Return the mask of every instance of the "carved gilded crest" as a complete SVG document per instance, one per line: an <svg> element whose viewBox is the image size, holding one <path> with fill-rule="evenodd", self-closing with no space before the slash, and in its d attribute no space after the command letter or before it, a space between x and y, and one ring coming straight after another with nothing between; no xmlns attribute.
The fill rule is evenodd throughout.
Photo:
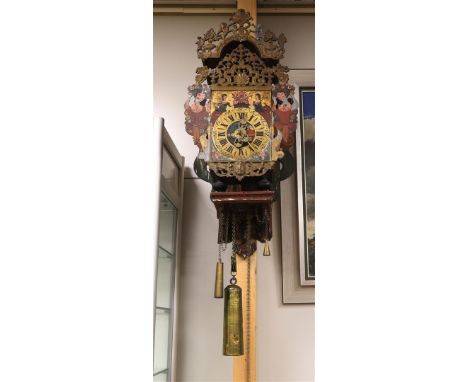
<svg viewBox="0 0 468 382"><path fill-rule="evenodd" d="M205 60L211 58L220 58L224 47L231 42L236 41L240 42L244 41L248 41L256 47L263 59L269 59L278 60L284 57L284 45L288 39L282 34L277 37L273 32L269 31L264 32L260 29L256 30L253 20L249 13L241 9L231 16L229 23L222 23L217 32L213 29L208 30L204 35L197 38L197 48L198 58Z"/></svg>
<svg viewBox="0 0 468 382"><path fill-rule="evenodd" d="M272 67L267 67L265 63L253 52L245 47L240 43L233 51L225 56L217 65L213 70L206 67L198 68L197 73L198 77L196 79L199 84L206 79L213 86L266 86L275 83L286 83L288 80L288 68L279 64Z"/></svg>

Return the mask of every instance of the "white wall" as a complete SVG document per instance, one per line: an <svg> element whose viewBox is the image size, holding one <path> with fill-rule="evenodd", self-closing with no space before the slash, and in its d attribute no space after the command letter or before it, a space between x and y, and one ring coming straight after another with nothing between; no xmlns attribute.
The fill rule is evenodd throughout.
<svg viewBox="0 0 468 382"><path fill-rule="evenodd" d="M222 325L223 301L212 298L215 267L217 256L217 226L216 211L209 198L210 186L195 177L192 170L186 170L182 256L183 260L180 266L178 344L177 381L232 381L232 358L222 356ZM257 277L257 380L262 381L314 381L314 305L282 305L281 235L278 205L274 205L274 236L271 247L272 257L258 256ZM187 95L186 88L194 82L195 69L202 64L196 55L195 37L227 20L227 16L154 16L154 62L155 114L164 117L166 127L179 150L186 159L186 166L191 167L197 152L190 136L185 133L183 105ZM276 33L283 32L288 39L285 58L281 63L295 69L314 69L314 16L259 16L258 22ZM228 256L224 261L227 268Z"/></svg>

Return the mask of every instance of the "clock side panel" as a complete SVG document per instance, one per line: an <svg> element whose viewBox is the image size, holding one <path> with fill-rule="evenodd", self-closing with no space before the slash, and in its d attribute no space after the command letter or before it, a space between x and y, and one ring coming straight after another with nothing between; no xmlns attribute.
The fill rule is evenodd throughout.
<svg viewBox="0 0 468 382"><path fill-rule="evenodd" d="M272 98L271 90L261 89L241 89L237 88L234 90L212 90L211 96L210 113L209 142L209 161L216 162L249 161L255 162L270 161L272 148L271 142L273 138L272 113ZM257 118L262 120L261 129L266 131L265 141L260 146L263 148L250 157L230 157L224 154L219 148L219 134L217 134L217 127L224 123L223 119L226 120L226 116L240 110L245 111L250 115L255 115Z"/></svg>

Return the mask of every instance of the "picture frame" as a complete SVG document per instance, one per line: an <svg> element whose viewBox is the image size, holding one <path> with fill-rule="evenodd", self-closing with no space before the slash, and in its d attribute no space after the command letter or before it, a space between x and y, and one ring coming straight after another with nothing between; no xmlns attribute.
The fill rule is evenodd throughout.
<svg viewBox="0 0 468 382"><path fill-rule="evenodd" d="M315 87L309 86L299 86L300 124L296 136L296 163L298 216L299 222L298 228L299 240L300 279L301 285L315 285Z"/></svg>
<svg viewBox="0 0 468 382"><path fill-rule="evenodd" d="M305 246L305 240L307 236L305 229L304 207L306 207L304 191L304 180L302 174L304 163L303 153L302 126L298 126L296 137L295 155L298 159L295 173L289 178L281 182L281 213L283 284L283 303L315 303L315 274L313 280L302 280L307 262L304 257L306 253ZM290 70L290 83L295 84L295 96L299 97L301 93L301 88L315 90L315 70ZM302 115L303 105L299 101L299 115ZM301 260L303 264L301 272Z"/></svg>

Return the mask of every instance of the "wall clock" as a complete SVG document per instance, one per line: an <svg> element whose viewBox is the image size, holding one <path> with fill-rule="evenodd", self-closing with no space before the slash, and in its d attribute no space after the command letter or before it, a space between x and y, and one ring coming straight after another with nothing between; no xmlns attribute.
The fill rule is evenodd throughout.
<svg viewBox="0 0 468 382"><path fill-rule="evenodd" d="M197 176L213 185L210 197L214 204L219 222L218 235L219 248L216 269L214 297L225 299L223 349L223 355L239 356L244 354L244 338L246 343L245 356L247 360L253 348L250 335L255 326L250 319L250 314L255 310L252 300L253 292L250 286L255 274L255 253L258 241L264 243L264 255L270 255L268 243L272 236L272 203L277 197L279 182L293 173L294 160L289 150L293 145L297 121L297 102L294 97L294 86L288 84L288 68L278 63L284 54L285 37L257 27L249 13L239 9L230 19L229 23L222 23L217 31L211 29L197 39L197 52L204 65L196 69L195 83L188 88L190 98L185 102L186 130L192 137L200 152L193 165ZM222 256L229 242L233 244L230 262L231 279L223 294L223 267ZM246 280L242 288L237 284L237 269L238 257Z"/></svg>

